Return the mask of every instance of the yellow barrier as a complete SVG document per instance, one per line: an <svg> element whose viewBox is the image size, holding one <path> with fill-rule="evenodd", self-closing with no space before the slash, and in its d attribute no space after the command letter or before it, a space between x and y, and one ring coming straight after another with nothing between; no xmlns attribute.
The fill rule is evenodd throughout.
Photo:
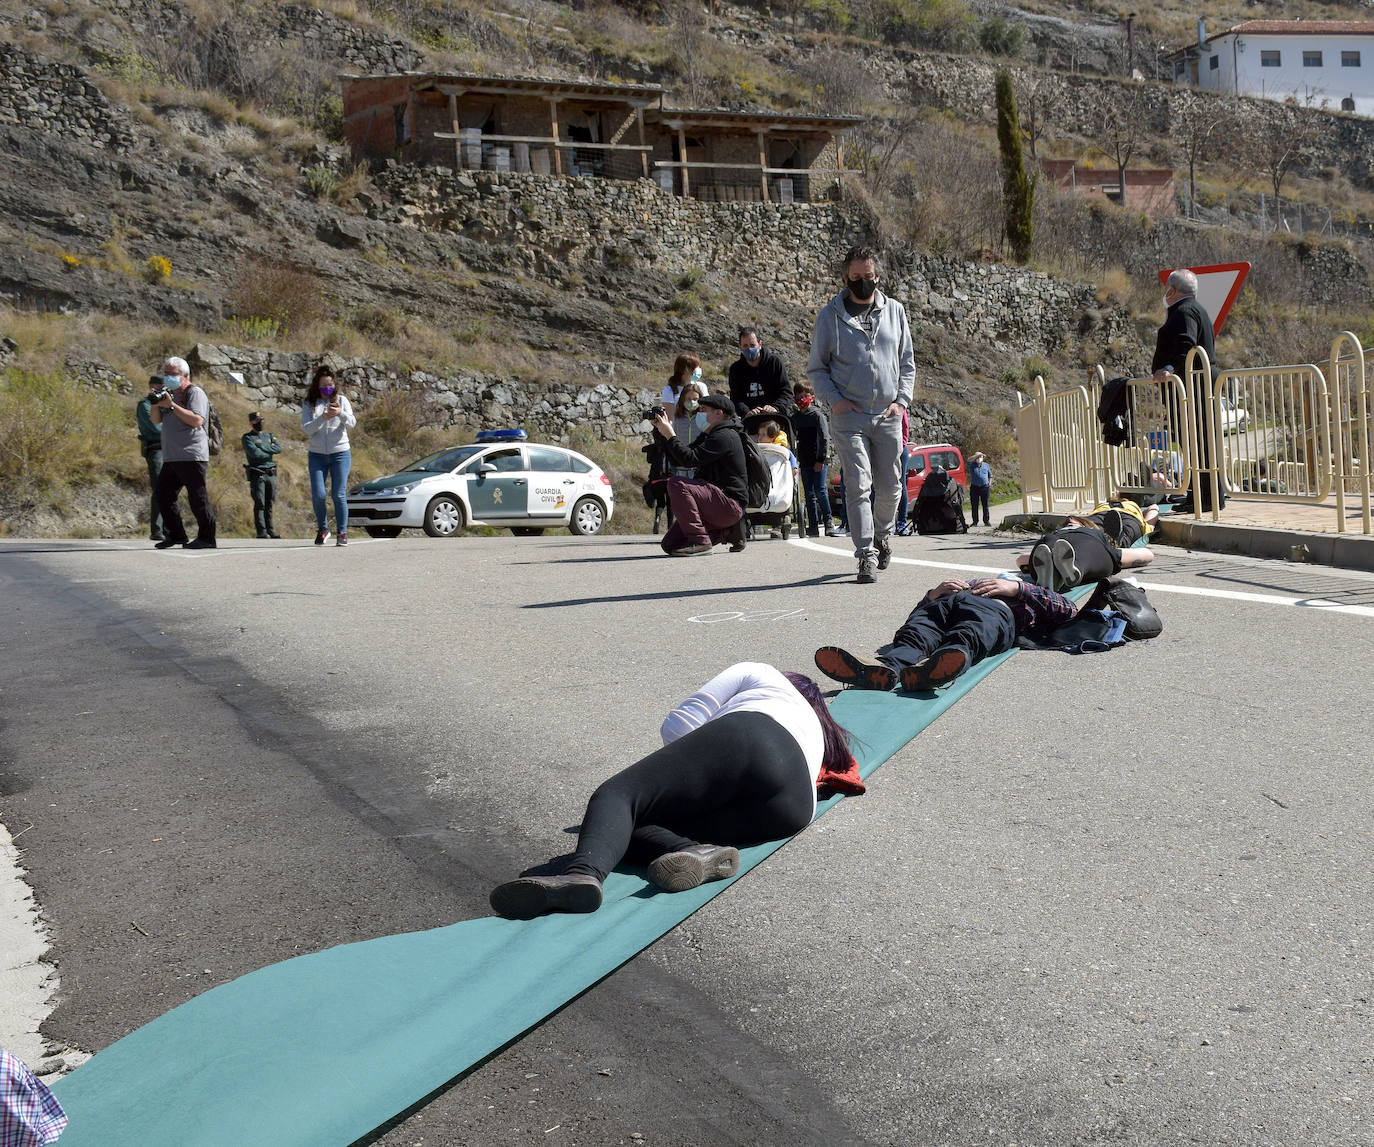
<svg viewBox="0 0 1374 1147"><path fill-rule="evenodd" d="M1371 533L1373 398L1366 375L1363 350L1356 336L1344 331L1333 343L1327 372L1312 363L1222 370L1213 381L1211 364L1201 347L1191 350L1180 375L1128 379L1123 383L1130 413L1128 442L1119 446L1106 446L1097 417L1106 380L1102 366L1095 367L1087 384L1050 392L1037 376L1028 403L1017 410L1016 428L1020 447L1024 510L1030 513L1035 498L1046 512L1098 503L1119 490L1138 494L1183 492L1198 484L1211 490L1212 520L1218 520L1219 493L1241 500L1319 504L1335 499L1338 532L1345 532L1347 498L1360 498L1363 533Z"/></svg>

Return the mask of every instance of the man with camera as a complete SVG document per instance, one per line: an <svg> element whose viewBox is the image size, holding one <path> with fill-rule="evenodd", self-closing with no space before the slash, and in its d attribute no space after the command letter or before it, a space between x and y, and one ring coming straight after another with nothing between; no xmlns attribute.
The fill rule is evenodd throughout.
<svg viewBox="0 0 1374 1147"><path fill-rule="evenodd" d="M153 403L150 416L162 428L163 464L158 480L157 495L162 518L164 535L155 548L164 549L179 545L187 549L216 549L216 524L206 484L209 456L209 444L206 427L209 417L209 403L204 391L191 384L189 367L183 358L170 357L163 361L163 389L150 392ZM178 497L183 487L187 493L188 504L198 526L197 538L189 540L177 505Z"/></svg>
<svg viewBox="0 0 1374 1147"><path fill-rule="evenodd" d="M265 432L262 414L254 410L249 416L251 430L241 435L241 444L245 454L245 469L253 502L256 539L276 539L281 537L274 529L273 514L277 465L277 455L283 450L277 436Z"/></svg>
<svg viewBox="0 0 1374 1147"><path fill-rule="evenodd" d="M726 395L712 394L700 398L699 407L706 417L707 430L688 445L677 438L671 421L659 410L653 411L650 420L672 466L695 469L695 478L671 477L668 482L668 497L675 521L661 539L661 548L671 556L693 556L709 552L716 543L731 541L731 553L744 550L743 520L748 494L748 479L741 422L735 416L735 405Z"/></svg>

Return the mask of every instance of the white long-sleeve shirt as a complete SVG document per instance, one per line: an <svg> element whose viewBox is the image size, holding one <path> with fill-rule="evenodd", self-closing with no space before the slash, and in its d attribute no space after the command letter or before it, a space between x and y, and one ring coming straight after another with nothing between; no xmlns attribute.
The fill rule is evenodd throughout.
<svg viewBox="0 0 1374 1147"><path fill-rule="evenodd" d="M308 400L303 403L301 414L301 427L309 436L308 451L320 454L338 453L349 449L348 429L356 425L356 419L349 400L341 394L336 394L341 413L333 418L325 418L325 412L330 402L322 398L312 402Z"/></svg>
<svg viewBox="0 0 1374 1147"><path fill-rule="evenodd" d="M815 787L824 754L824 742L820 721L808 702L778 669L765 663L739 663L723 671L671 711L661 726L661 738L666 745L708 722L731 712L742 711L760 712L772 718L795 739L802 751L811 777L811 790L814 808Z"/></svg>

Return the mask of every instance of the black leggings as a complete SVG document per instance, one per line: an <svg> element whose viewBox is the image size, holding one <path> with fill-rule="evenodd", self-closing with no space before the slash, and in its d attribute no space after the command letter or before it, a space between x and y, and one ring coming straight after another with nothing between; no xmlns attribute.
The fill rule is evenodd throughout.
<svg viewBox="0 0 1374 1147"><path fill-rule="evenodd" d="M783 838L804 829L814 815L814 787L804 755L795 738L772 718L759 712L737 711L708 722L605 781L590 798L580 831L577 849L565 871L588 874L602 880L624 857L641 864L696 843L743 845Z"/></svg>

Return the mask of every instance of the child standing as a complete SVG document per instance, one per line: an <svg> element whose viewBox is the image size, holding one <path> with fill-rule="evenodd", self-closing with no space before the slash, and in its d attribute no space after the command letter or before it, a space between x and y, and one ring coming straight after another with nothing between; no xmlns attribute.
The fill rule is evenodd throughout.
<svg viewBox="0 0 1374 1147"><path fill-rule="evenodd" d="M802 482L806 521L805 528L807 536L818 537L822 531L828 536L835 536L830 517L828 499L827 462L830 451L830 438L828 421L824 413L815 406L815 393L809 382L798 382L793 389L797 410L792 419L796 441L796 454Z"/></svg>

